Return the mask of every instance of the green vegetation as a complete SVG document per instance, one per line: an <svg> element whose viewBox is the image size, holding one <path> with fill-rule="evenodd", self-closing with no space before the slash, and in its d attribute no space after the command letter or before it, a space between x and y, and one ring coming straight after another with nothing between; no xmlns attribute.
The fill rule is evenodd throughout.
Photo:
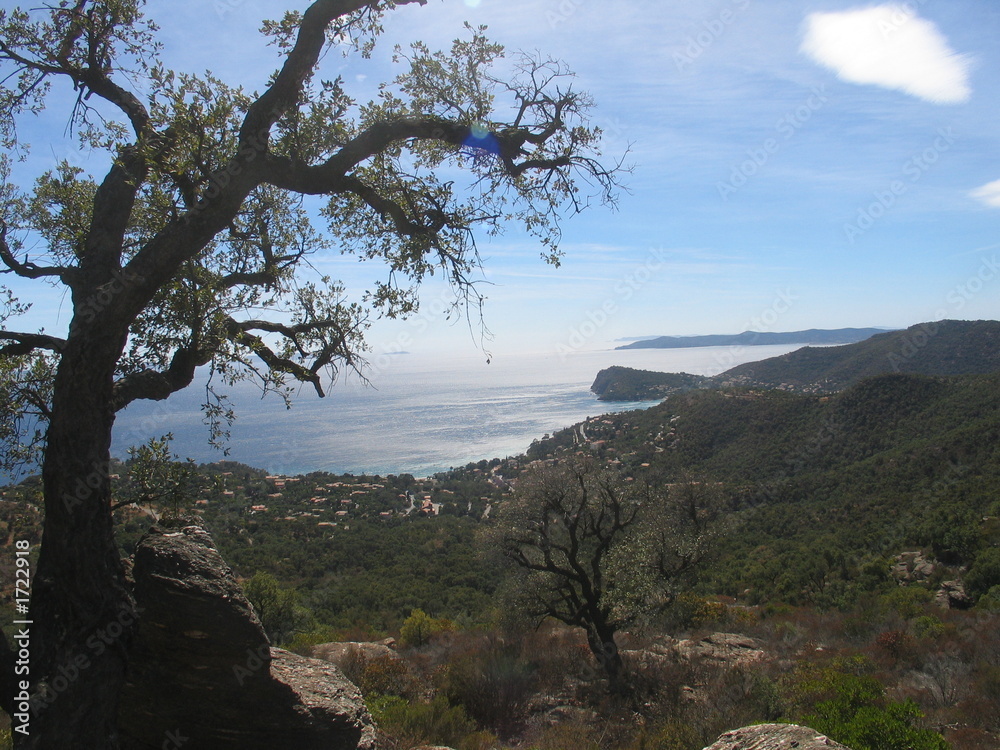
<svg viewBox="0 0 1000 750"><path fill-rule="evenodd" d="M816 348L806 347L779 357L738 366L715 378L719 386L751 386L813 392L837 392L857 383L862 379L885 373L902 373L940 376L990 373L1000 371L1000 321L958 321L950 320L918 324L904 330L878 334L864 341L844 346Z"/></svg>
<svg viewBox="0 0 1000 750"><path fill-rule="evenodd" d="M600 371L590 389L603 401L623 401L660 400L672 394L707 386L710 381L705 377L683 373L662 373L615 366Z"/></svg>
<svg viewBox="0 0 1000 750"><path fill-rule="evenodd" d="M996 521L1000 508L995 491L1000 484L1000 374L941 378L894 374L868 379L838 395L818 396L752 389L701 390L671 397L651 409L590 419L584 428L587 443L581 441L579 428L567 429L531 446L530 458L549 459L585 449L638 480L665 481L687 472L722 484L732 509L741 516L743 531L726 544L719 560L705 570L700 583L702 592L745 597L751 602L782 601L823 606L851 606L859 597L891 588L886 559L901 550L926 548L947 566L973 565L984 552L974 593L983 594L995 583L990 549L1000 541Z"/></svg>
<svg viewBox="0 0 1000 750"><path fill-rule="evenodd" d="M117 539L127 555L155 512L183 514L205 525L238 575L272 640L304 654L326 641L397 639L397 654L355 658L343 666L379 717L385 747L406 750L420 742L444 743L460 749L593 747L602 750L698 750L735 725L784 720L810 725L854 749L973 750L998 746L1000 707L1000 373L939 377L890 372L829 395L749 388L699 389L673 395L648 410L597 417L536 442L524 458L482 461L431 478L329 475L277 476L232 461L197 467L175 461L165 439L112 466ZM8 535L37 541L40 529L39 482L33 478L2 491L0 521ZM692 642L718 632L752 637L761 657L736 663L699 656L672 659L667 635ZM685 518L698 521L673 552L656 531L681 529ZM714 513L737 527L722 540L705 532ZM609 624L596 649L587 632ZM686 562L711 550L697 569ZM573 617L574 607L602 617Z"/></svg>
<svg viewBox="0 0 1000 750"><path fill-rule="evenodd" d="M901 331L878 333L876 329L846 329L866 334L855 338L816 340L810 343L845 344L837 346L805 347L785 355L740 365L712 378L682 373L661 373L616 366L600 371L591 389L602 401L655 400L692 389L737 387L787 390L802 393L832 393L844 390L866 378L889 373L902 373L939 376L994 373L1000 370L1000 321L941 321L920 324ZM736 339L727 344L720 340L716 345L747 346L749 341ZM759 333L755 343L778 343ZM623 348L634 348L654 342L638 342ZM700 337L712 340L726 337Z"/></svg>
<svg viewBox="0 0 1000 750"><path fill-rule="evenodd" d="M915 725L923 715L916 703L911 700L900 702L889 700L883 685L870 675L842 671L846 667L856 670L865 666L863 658L837 666L807 666L792 678L791 692L795 701L803 705L799 722L814 729L855 750L948 750L949 746L940 734Z"/></svg>

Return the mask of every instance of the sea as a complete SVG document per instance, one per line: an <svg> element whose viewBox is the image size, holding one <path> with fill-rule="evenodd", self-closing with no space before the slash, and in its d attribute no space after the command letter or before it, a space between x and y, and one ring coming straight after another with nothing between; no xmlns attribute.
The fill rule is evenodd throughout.
<svg viewBox="0 0 1000 750"><path fill-rule="evenodd" d="M407 474L423 477L480 460L515 456L524 452L533 441L598 414L645 408L656 402L602 402L589 390L599 370L614 365L657 371L715 375L738 364L776 356L798 349L798 345L776 346L609 350L489 356L485 354L456 356L402 353L373 357L364 382L354 374L341 377L321 400L310 385L295 392L290 409L274 394L262 399L259 391L246 383L228 391L237 416L227 442L228 455L210 446L200 405L206 400L206 380L202 378L163 402L135 402L117 416L112 454L125 459L128 448L169 433L173 436L172 449L178 457L204 463L230 459L278 474L296 475L320 470L336 474L372 475Z"/></svg>

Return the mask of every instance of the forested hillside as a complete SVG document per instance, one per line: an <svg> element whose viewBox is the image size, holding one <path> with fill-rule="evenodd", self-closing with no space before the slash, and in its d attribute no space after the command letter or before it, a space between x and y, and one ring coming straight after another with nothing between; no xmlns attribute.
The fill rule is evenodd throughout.
<svg viewBox="0 0 1000 750"><path fill-rule="evenodd" d="M887 373L907 373L927 375L983 374L1000 370L1000 321L941 321L918 324L905 330L876 334L860 342L837 346L807 346L787 354L737 366L721 374L708 378L682 373L660 373L613 366L600 372L591 389L603 400L658 400L681 390L742 386L810 393L832 393L842 390L864 378Z"/></svg>
<svg viewBox="0 0 1000 750"><path fill-rule="evenodd" d="M482 461L432 477L311 474L292 478L229 462L198 466L172 461L163 445L114 465L117 539L125 556L155 517L180 515L207 529L243 584L272 641L308 655L319 643L392 639L377 656L358 651L340 665L362 689L391 749L431 743L466 749L698 750L732 726L778 720L805 723L857 750L983 750L1000 742L1000 374L928 375L892 372L865 378L832 395L755 387L700 388L671 395L650 409L596 417L535 442L523 457ZM559 517L531 517L539 477L556 477L565 465L593 465L621 495L615 513L628 515L642 498L667 497L678 488L710 500L719 530L688 538L698 548L699 567L688 570L683 544L658 562L660 572L684 570L667 588L637 574L640 551L657 529L671 530L680 521L643 526L618 549L616 579L652 596L605 645L622 655L620 684L609 693L605 666L582 629L533 617L525 599L547 594L536 570L518 578L497 541L520 512L529 541L538 530L584 529L578 549L589 555L605 542L588 536L610 517L599 509L565 509ZM9 538L37 543L41 526L38 478L2 490L0 521ZM963 359L990 368L989 353L973 347ZM560 538L546 535L536 551L549 556ZM700 525L703 507L692 503L687 521ZM638 600L625 598L613 606L635 606ZM892 338L879 356L904 341Z"/></svg>
<svg viewBox="0 0 1000 750"><path fill-rule="evenodd" d="M1000 371L1000 321L938 321L919 324L905 330L879 334L859 343L834 347L806 347L779 357L738 366L715 378L718 385L743 385L817 392L836 392L864 378L889 372L934 375L979 374Z"/></svg>

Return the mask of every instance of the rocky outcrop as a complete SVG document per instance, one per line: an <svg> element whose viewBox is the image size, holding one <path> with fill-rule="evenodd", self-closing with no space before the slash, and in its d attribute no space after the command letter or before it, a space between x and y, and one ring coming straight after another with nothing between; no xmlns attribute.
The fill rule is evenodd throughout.
<svg viewBox="0 0 1000 750"><path fill-rule="evenodd" d="M969 609L973 604L973 602L966 592L963 583L957 580L942 582L934 598L935 604L946 609Z"/></svg>
<svg viewBox="0 0 1000 750"><path fill-rule="evenodd" d="M902 552L896 557L890 570L891 577L901 585L923 582L932 577L937 572L937 565L931 561L919 551Z"/></svg>
<svg viewBox="0 0 1000 750"><path fill-rule="evenodd" d="M811 729L795 725L773 724L765 724L738 729L721 735L717 741L703 750L792 750L851 750L845 746L817 733Z"/></svg>
<svg viewBox="0 0 1000 750"><path fill-rule="evenodd" d="M765 657L763 642L745 635L728 633L714 633L700 639L686 639L673 644L673 648L680 657L688 660L699 659L735 666L747 665L759 661Z"/></svg>
<svg viewBox="0 0 1000 750"><path fill-rule="evenodd" d="M375 750L375 729L358 691L332 664L271 648L258 620L234 576L207 533L199 527L168 528L160 526L151 530L137 547L132 572L135 596L140 615L138 632L131 648L129 673L120 714L121 747L127 750L181 746L186 750L263 750L276 747L294 747L298 750Z"/></svg>
<svg viewBox="0 0 1000 750"><path fill-rule="evenodd" d="M655 663L664 662L698 661L724 667L746 666L762 660L766 657L763 642L745 635L728 633L713 633L702 638L677 640L669 636L661 636L644 649L632 651L623 651L623 657L627 661L634 661Z"/></svg>
<svg viewBox="0 0 1000 750"><path fill-rule="evenodd" d="M316 645L312 650L312 655L316 658L329 662L346 671L358 661L370 662L378 658L386 659L392 661L403 661L401 656L392 647L395 642L392 638L379 642L334 642Z"/></svg>

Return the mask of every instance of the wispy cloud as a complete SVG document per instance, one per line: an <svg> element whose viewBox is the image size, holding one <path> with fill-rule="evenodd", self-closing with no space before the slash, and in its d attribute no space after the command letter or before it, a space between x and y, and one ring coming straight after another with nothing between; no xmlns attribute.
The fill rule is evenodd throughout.
<svg viewBox="0 0 1000 750"><path fill-rule="evenodd" d="M1000 208L1000 180L996 180L980 187L970 192L972 197L991 207Z"/></svg>
<svg viewBox="0 0 1000 750"><path fill-rule="evenodd" d="M955 104L968 101L972 93L968 79L969 59L954 52L935 24L919 17L911 5L894 3L841 12L810 14L807 19L805 36L800 49L819 64L835 71L841 79L853 83L874 85L898 90L936 104Z"/></svg>

